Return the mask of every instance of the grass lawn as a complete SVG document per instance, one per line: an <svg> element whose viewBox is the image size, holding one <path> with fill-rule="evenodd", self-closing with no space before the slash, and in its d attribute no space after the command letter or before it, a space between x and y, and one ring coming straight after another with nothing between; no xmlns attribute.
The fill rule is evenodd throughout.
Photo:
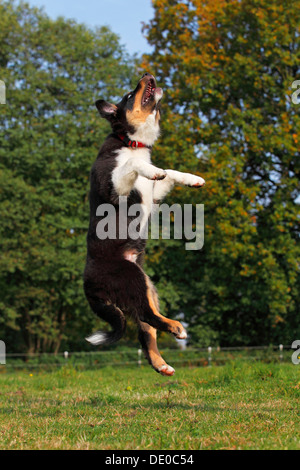
<svg viewBox="0 0 300 470"><path fill-rule="evenodd" d="M53 372L19 371L0 374L0 449L100 449L121 450L146 449L152 450L243 449L300 449L299 430L300 366L289 364L246 363L241 361L217 367L195 368L178 368L173 378L165 378L155 373L150 367L132 368L107 368L79 371L71 367L63 367Z"/></svg>

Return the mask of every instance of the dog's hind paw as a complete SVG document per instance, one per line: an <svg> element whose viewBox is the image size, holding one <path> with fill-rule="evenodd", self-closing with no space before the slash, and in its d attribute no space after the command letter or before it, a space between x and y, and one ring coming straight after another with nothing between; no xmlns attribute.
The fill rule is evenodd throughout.
<svg viewBox="0 0 300 470"><path fill-rule="evenodd" d="M178 339L182 340L187 338L187 333L185 329L180 322L171 320L171 328L169 331Z"/></svg>
<svg viewBox="0 0 300 470"><path fill-rule="evenodd" d="M165 376L170 376L174 375L175 371L172 367L167 364L165 364L159 368L158 371L161 374Z"/></svg>
<svg viewBox="0 0 300 470"><path fill-rule="evenodd" d="M187 337L187 333L185 329L183 329L180 333L176 335L176 338L179 339L186 339Z"/></svg>

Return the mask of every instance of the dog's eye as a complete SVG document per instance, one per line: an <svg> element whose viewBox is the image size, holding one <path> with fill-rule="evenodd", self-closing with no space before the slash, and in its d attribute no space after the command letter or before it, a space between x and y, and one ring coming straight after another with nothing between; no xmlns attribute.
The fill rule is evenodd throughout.
<svg viewBox="0 0 300 470"><path fill-rule="evenodd" d="M131 93L127 96L127 100L130 100L134 95L135 94Z"/></svg>

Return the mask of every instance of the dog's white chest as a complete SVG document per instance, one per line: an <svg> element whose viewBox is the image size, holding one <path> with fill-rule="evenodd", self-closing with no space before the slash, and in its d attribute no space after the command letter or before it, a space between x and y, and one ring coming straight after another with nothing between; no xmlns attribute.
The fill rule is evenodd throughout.
<svg viewBox="0 0 300 470"><path fill-rule="evenodd" d="M129 160L135 158L135 163L137 168L145 162L151 164L149 149L140 149L134 150L126 148L122 148L117 157L117 166L113 173L112 180L117 188L124 172L125 175L127 171L126 165ZM128 188L124 187L122 188L125 194L130 192L128 190L134 189L138 190L141 195L141 205L144 213L143 222L148 219L152 209L154 181L140 175L139 174L131 188L130 184L130 180ZM123 185L126 184L126 179L123 177Z"/></svg>
<svg viewBox="0 0 300 470"><path fill-rule="evenodd" d="M140 192L142 201L141 202L144 214L144 217L148 219L152 209L153 199L153 193L154 181L148 179L142 176L138 176L138 177L135 183L134 188Z"/></svg>

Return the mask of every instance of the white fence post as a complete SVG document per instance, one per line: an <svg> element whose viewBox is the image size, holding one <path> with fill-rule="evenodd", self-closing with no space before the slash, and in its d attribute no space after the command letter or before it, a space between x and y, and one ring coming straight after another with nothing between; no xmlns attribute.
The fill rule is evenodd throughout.
<svg viewBox="0 0 300 470"><path fill-rule="evenodd" d="M138 349L138 367L141 367L142 350L140 349Z"/></svg>
<svg viewBox="0 0 300 470"><path fill-rule="evenodd" d="M282 362L283 358L283 345L281 344L280 343L279 348L280 353L279 356L280 362Z"/></svg>
<svg viewBox="0 0 300 470"><path fill-rule="evenodd" d="M208 364L209 368L211 366L212 358L211 354L212 352L212 347L208 347Z"/></svg>

